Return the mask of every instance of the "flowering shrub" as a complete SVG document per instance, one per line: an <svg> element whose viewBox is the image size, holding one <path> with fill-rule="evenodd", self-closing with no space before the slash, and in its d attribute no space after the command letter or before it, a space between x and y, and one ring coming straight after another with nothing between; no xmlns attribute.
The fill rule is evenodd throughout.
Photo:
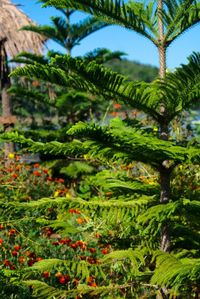
<svg viewBox="0 0 200 299"><path fill-rule="evenodd" d="M5 166L3 159L0 159L0 198L5 199L11 201L15 200L24 201L36 200L43 197L51 197L61 195L65 195L68 191L64 184L64 180L61 178L52 178L49 169L45 168L41 166L37 163L33 165L28 165L24 163L20 162L20 157L16 155L12 154L12 157L10 154L10 162L8 166Z"/></svg>
<svg viewBox="0 0 200 299"><path fill-rule="evenodd" d="M60 259L64 263L49 270L42 270L38 272L32 271L28 277L32 279L36 279L48 284L50 286L55 287L61 290L72 290L77 288L81 283L93 287L100 286L101 282L100 277L96 276L93 272L83 278L81 274L77 274L77 270L66 267L65 261L72 262L70 263L85 261L92 265L98 265L101 258L110 252L111 247L102 245L98 234L94 240L84 241L75 235L69 237L58 234L50 227L46 227L41 230L40 237L36 240L23 236L20 231L18 231L8 226L3 226L1 223L0 240L0 257L1 255L0 266L1 270L8 270L13 271L13 275L22 271L28 267L31 269L38 262L45 260L44 262L48 261L48 259ZM77 211L74 212L70 210L69 213L71 216L73 221L80 225L75 220L82 214L77 214ZM27 290L25 299L31 298L31 293L27 295L28 290ZM79 298L78 296L69 298Z"/></svg>

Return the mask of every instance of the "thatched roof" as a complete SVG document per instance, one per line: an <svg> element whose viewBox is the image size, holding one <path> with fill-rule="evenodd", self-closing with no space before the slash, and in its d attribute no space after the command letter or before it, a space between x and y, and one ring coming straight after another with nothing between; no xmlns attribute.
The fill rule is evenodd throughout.
<svg viewBox="0 0 200 299"><path fill-rule="evenodd" d="M28 51L33 52L39 54L42 52L42 45L44 41L44 38L37 34L32 32L26 31L19 31L20 27L29 25L34 23L29 18L19 9L18 9L16 5L12 4L10 0L0 0L0 41L6 39L5 46L6 51L8 56L13 57L18 53L24 51Z"/></svg>

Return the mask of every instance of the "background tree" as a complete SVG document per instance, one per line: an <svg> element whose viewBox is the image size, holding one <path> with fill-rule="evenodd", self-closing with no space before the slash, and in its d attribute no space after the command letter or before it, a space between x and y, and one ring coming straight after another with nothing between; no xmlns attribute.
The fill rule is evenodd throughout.
<svg viewBox="0 0 200 299"><path fill-rule="evenodd" d="M88 190L84 189L86 180L80 187L79 193L66 197L44 199L26 204L17 204L17 212L15 207L7 204L11 218L19 217L18 210L30 217L37 212L39 216L37 221L41 221L40 215L44 215L44 207L58 211L57 215L47 223L66 230L68 226L68 216L58 209L81 209L86 217L92 218L91 222L85 224L84 230L96 232L96 227L108 230L111 241L109 249L110 253L103 258L90 261L82 256L72 260L50 260L35 265L30 271L30 281L26 282L27 285L34 285L34 294L43 298L51 298L52 294L58 298L74 296L109 298L115 296L129 298L152 297L167 298L171 296L183 298L199 295L199 203L198 190L186 193L183 189L172 188L174 183L173 179L187 163L199 164L199 144L186 143L180 146L168 139L168 129L173 119L183 111L199 100L200 64L200 54L193 54L189 59L188 65L183 65L174 72L161 77L151 83L139 82L129 82L126 77L119 75L96 63L63 55L54 57L45 65L38 62L15 71L14 75L26 76L39 79L59 85L88 90L93 94L102 94L106 100L114 99L122 102L130 107L139 109L152 117L160 130L148 130L140 124L137 128L131 119L115 120L107 125L80 122L69 130L68 134L76 138L70 143L49 142L45 144L14 134L8 137L30 147L30 151L52 153L56 155L64 154L75 160L79 154L79 158L103 164L101 170L92 179L88 178ZM98 11L102 12L105 3L105 13L113 13L117 19L126 24L130 16L132 22L143 19L150 26L144 16L147 10L142 12L140 3L134 6L117 2L107 1L76 1L93 6L99 3ZM62 263L82 282L77 287L71 284L64 288L56 288L49 283L33 280L33 270L40 272L47 270L52 271ZM153 179L150 174L146 179L137 176L137 170L133 161L139 162L138 168L148 164L157 174ZM165 14L161 14L159 1L158 6L152 6L154 24L158 25L160 16L168 17L171 13L169 6ZM96 286L87 285L86 279L89 273L98 277ZM195 2L190 11L198 13L198 8ZM101 238L100 242L107 245L107 238ZM193 15L189 15L189 11L185 15L190 21ZM67 1L63 1L64 9ZM178 3L182 6L186 1ZM145 34L150 34L147 29ZM108 165L112 170L108 170Z"/></svg>
<svg viewBox="0 0 200 299"><path fill-rule="evenodd" d="M159 55L159 72L160 78L164 79L166 74L166 55L167 49L175 39L188 29L200 21L199 13L200 11L200 4L197 0L189 1L167 1L159 0L154 3L145 1L141 2L129 1L126 5L123 1L101 0L97 1L87 0L82 0L74 2L70 0L66 1L48 0L45 5L53 5L57 7L70 7L84 11L100 18L108 23L121 25L124 27L135 31L147 38L157 47ZM164 203L169 202L170 196L170 175L171 171L165 166L165 161L160 169L160 178L162 187L160 201ZM160 114L161 116L159 121L160 127L160 137L164 140L168 140L169 123L169 119L167 116L169 112L166 108L163 101L160 105ZM170 236L168 235L167 228L164 226L161 241L161 247L163 250L168 251L170 247Z"/></svg>
<svg viewBox="0 0 200 299"><path fill-rule="evenodd" d="M12 115L12 108L11 99L8 93L8 89L10 86L9 72L8 59L16 55L22 51L31 51L39 54L42 50L42 46L44 39L40 36L36 34L29 32L25 32L19 31L20 28L28 24L32 24L32 22L27 16L8 0L0 0L0 11L1 17L0 24L1 28L0 39L1 78L1 87L2 109L2 115L1 122L4 126L4 131L9 131L12 127L15 120ZM13 145L8 143L5 147L5 155L7 156L9 152L13 152Z"/></svg>

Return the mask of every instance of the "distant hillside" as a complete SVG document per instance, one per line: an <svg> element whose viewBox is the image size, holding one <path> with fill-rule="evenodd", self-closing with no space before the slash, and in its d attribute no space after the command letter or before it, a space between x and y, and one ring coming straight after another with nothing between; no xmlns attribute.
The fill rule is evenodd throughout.
<svg viewBox="0 0 200 299"><path fill-rule="evenodd" d="M150 65L141 64L137 62L125 60L120 60L122 61L115 59L117 60L113 60L106 63L106 66L110 67L112 70L120 73L126 76L131 80L135 81L136 80L140 80L148 82L151 82L157 75L158 77L158 68Z"/></svg>

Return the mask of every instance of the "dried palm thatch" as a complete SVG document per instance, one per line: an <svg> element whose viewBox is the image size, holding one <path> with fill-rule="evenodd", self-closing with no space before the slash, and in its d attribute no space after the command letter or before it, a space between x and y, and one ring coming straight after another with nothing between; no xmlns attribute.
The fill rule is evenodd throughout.
<svg viewBox="0 0 200 299"><path fill-rule="evenodd" d="M7 65L8 61L7 57L11 58L18 54L19 52L26 51L32 52L38 54L42 54L42 46L45 41L43 37L35 33L27 31L19 31L22 26L32 25L33 23L20 9L9 0L0 0L0 88L2 103L2 117L0 117L0 122L4 127L4 131L7 132L11 130L14 125L15 119L12 114L12 107L11 98L7 90L10 86L9 69ZM14 143L5 143L4 150L5 154L5 158L7 158L9 154L14 151ZM9 159L8 161L5 163L9 163Z"/></svg>
<svg viewBox="0 0 200 299"><path fill-rule="evenodd" d="M11 57L15 56L18 52L27 51L33 52L39 54L42 52L42 45L45 41L43 37L38 34L32 32L26 31L20 31L19 29L23 26L25 26L33 24L32 20L25 15L20 9L9 0L0 0L0 40L6 39L5 44L5 49L8 56Z"/></svg>

